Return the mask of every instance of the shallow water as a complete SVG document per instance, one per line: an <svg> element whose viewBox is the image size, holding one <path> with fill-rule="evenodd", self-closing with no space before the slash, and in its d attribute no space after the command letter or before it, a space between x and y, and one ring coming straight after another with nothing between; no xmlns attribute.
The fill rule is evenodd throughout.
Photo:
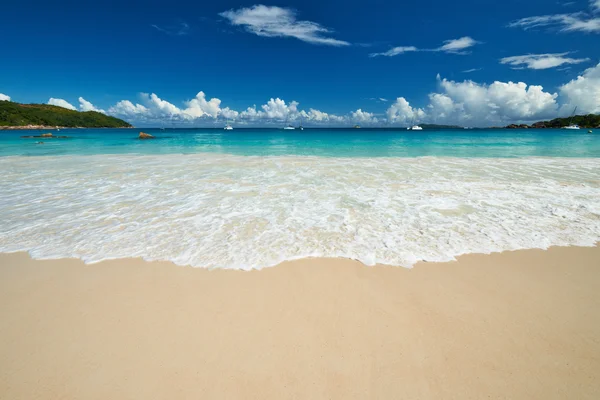
<svg viewBox="0 0 600 400"><path fill-rule="evenodd" d="M35 258L77 257L91 263L109 258L138 257L200 267L248 269L275 265L281 261L312 256L353 258L370 265L380 263L409 267L419 260L446 261L465 253L484 253L525 248L545 248L552 245L592 245L600 239L600 158L538 157L485 158L447 157L373 157L281 155L257 156L210 153L191 154L108 154L30 157L24 156L0 157L0 252L27 251Z"/></svg>

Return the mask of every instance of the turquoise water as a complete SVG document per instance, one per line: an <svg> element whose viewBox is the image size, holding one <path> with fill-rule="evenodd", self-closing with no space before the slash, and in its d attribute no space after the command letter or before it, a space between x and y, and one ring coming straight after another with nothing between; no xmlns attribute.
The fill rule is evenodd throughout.
<svg viewBox="0 0 600 400"><path fill-rule="evenodd" d="M156 136L155 140L140 141L136 138L141 129L63 129L59 132L55 131L0 131L0 156L28 156L118 154L171 154L212 153L252 156L305 155L335 157L416 157L425 156L456 157L566 157L600 158L600 130L596 129L591 135L586 128L578 131L558 130L502 130L496 129L452 130L426 130L418 132L393 129L309 129L302 131L286 131L279 129L238 129L227 131L220 129L142 129ZM25 135L37 135L52 132L56 135L67 135L70 139L32 139L20 138Z"/></svg>
<svg viewBox="0 0 600 400"><path fill-rule="evenodd" d="M600 240L600 132L553 130L453 130L412 132L404 130L339 129L292 131L256 129L203 129L143 130L158 137L154 140L138 140L139 129L108 130L92 129L65 129L53 133L72 137L68 139L20 138L49 131L0 131L0 252L28 251L34 258L76 257L90 263L113 258L136 257L198 267L246 269L260 268L303 257L347 257L371 265L378 263L409 267L420 261L449 261L461 254L573 245L591 246Z"/></svg>

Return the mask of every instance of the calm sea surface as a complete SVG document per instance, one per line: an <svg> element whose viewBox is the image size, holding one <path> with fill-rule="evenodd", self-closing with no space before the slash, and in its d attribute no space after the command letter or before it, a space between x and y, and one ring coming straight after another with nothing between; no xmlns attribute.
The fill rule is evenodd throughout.
<svg viewBox="0 0 600 400"><path fill-rule="evenodd" d="M474 130L429 130L419 131L368 129L312 129L289 131L278 129L238 129L227 131L220 129L142 129L156 136L155 140L140 141L136 138L140 129L64 129L60 131L0 131L0 156L13 155L138 154L172 154L213 153L268 156L281 155L303 155L337 157L417 157L424 156L477 157L600 157L600 129L590 135L585 128L579 131L559 130L502 130L496 129ZM22 135L37 135L45 132L52 132L56 135L67 135L70 139L22 139ZM41 140L44 144L35 144Z"/></svg>

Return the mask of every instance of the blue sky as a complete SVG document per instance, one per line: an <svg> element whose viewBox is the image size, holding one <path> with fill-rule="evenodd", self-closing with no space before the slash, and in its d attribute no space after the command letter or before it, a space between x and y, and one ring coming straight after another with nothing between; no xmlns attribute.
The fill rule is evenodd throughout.
<svg viewBox="0 0 600 400"><path fill-rule="evenodd" d="M567 113L576 105L584 112L600 112L600 1L453 1L428 0L416 2L383 1L359 2L350 1L204 2L126 1L69 2L61 1L5 2L0 15L0 34L4 37L0 73L0 93L18 102L53 103L83 109L99 109L142 125L155 125L164 119L183 125L203 126L220 123L228 117L241 124L265 125L303 118L306 124L346 125L356 123L379 125L405 125L413 121L480 125L533 120ZM83 105L79 97L94 105Z"/></svg>

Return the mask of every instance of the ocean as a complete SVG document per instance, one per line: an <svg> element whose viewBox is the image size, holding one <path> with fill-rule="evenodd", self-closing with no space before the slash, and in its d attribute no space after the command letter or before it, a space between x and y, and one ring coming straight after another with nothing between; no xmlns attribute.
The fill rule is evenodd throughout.
<svg viewBox="0 0 600 400"><path fill-rule="evenodd" d="M345 257L359 260L367 265L382 264L410 267L419 261L449 261L462 254L571 245L591 246L600 240L600 131L530 130L435 130L307 129L303 131L252 129L141 129L158 137L153 140L137 140L139 129L64 129L53 134L68 135L68 139L20 138L49 131L0 131L0 252L28 251L34 259L76 257L90 263L112 258L141 257L147 260L169 260L176 264L210 268L256 269L275 265L283 261L307 257Z"/></svg>

